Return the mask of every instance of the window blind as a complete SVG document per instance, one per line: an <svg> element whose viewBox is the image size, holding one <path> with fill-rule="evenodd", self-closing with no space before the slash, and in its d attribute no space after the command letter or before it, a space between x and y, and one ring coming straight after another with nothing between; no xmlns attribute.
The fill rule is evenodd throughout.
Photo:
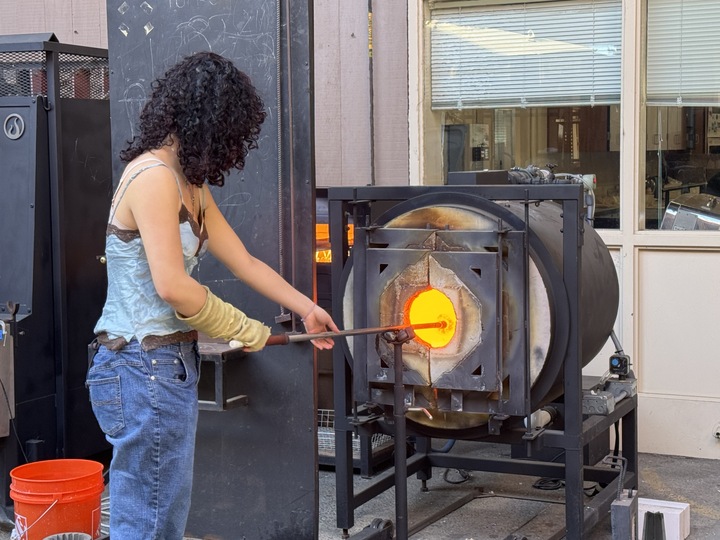
<svg viewBox="0 0 720 540"><path fill-rule="evenodd" d="M720 102L720 29L720 0L648 0L647 25L647 58L646 99L648 105L715 106Z"/></svg>
<svg viewBox="0 0 720 540"><path fill-rule="evenodd" d="M433 109L451 109L586 105L619 103L622 19L621 0L568 0L551 2L444 9L438 8L431 12L430 31L431 101Z"/></svg>

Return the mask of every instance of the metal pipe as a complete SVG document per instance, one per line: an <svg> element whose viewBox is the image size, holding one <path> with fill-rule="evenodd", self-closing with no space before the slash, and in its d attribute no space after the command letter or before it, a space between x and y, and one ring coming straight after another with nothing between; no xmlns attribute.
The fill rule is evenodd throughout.
<svg viewBox="0 0 720 540"><path fill-rule="evenodd" d="M411 329L416 330L421 329L440 328L444 328L448 325L444 320L438 322L410 324L393 326L366 328L352 329L335 332L328 332L301 334L295 334L287 333L275 335L271 335L266 342L265 346L278 345L284 345L295 342L301 342L319 339L372 334L380 334L386 332L393 332ZM242 348L244 344L233 339L228 345L232 348Z"/></svg>
<svg viewBox="0 0 720 540"><path fill-rule="evenodd" d="M624 353L622 346L618 338L613 329L611 332L610 336L614 344L616 349L616 353Z"/></svg>
<svg viewBox="0 0 720 540"><path fill-rule="evenodd" d="M405 403L403 379L403 367L402 342L395 341L394 346L394 421L395 425L394 434L395 495L396 517L396 539L401 540L407 540L408 536L407 468L406 441Z"/></svg>

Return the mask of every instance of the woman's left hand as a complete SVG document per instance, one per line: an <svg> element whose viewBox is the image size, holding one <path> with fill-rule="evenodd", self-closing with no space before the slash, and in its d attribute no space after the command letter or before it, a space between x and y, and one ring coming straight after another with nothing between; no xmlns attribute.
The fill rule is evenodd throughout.
<svg viewBox="0 0 720 540"><path fill-rule="evenodd" d="M340 332L332 318L324 309L315 304L310 311L302 320L304 324L306 331L310 334L328 332L326 331ZM319 338L311 341L317 349L329 349L333 347L334 343L333 338Z"/></svg>

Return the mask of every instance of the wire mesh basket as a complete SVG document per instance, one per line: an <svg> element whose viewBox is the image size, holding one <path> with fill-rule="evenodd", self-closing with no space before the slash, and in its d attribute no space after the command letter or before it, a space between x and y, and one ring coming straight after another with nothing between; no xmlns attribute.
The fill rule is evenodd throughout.
<svg viewBox="0 0 720 540"><path fill-rule="evenodd" d="M318 409L318 453L322 456L335 457L335 452L334 410L328 409ZM373 451L383 447L392 445L393 441L391 436L384 434L373 434L371 437L371 447ZM360 438L357 434L353 433L352 438L352 449L353 459L360 459Z"/></svg>

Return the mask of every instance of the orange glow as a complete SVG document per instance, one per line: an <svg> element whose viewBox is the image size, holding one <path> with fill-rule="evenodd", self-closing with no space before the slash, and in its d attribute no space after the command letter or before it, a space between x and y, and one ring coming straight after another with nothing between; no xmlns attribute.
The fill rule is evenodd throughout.
<svg viewBox="0 0 720 540"><path fill-rule="evenodd" d="M321 263L330 263L332 258L331 253L329 234L329 225L326 223L317 223L315 227L316 246L315 257L316 262ZM348 245L352 247L354 240L354 228L353 224L348 224Z"/></svg>
<svg viewBox="0 0 720 540"><path fill-rule="evenodd" d="M415 324L439 322L445 323L441 328L415 329L416 338L428 347L435 348L445 347L452 339L456 330L457 316L451 300L442 292L433 288L428 288L409 299L404 310L407 324Z"/></svg>
<svg viewBox="0 0 720 540"><path fill-rule="evenodd" d="M317 263L332 263L331 249L318 249L315 253L315 259Z"/></svg>

